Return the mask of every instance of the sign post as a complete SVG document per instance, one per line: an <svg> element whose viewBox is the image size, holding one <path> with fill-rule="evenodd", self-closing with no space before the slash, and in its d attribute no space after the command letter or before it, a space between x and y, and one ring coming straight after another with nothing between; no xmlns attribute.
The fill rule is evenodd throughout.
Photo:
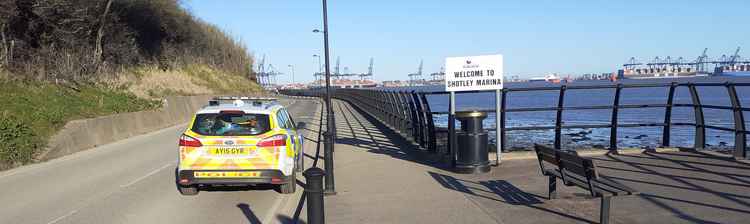
<svg viewBox="0 0 750 224"><path fill-rule="evenodd" d="M446 58L445 65L445 85L446 91L450 92L449 138L449 150L452 154L453 159L455 162L457 152L455 134L455 125L450 125L454 122L456 107L455 102L455 92L462 91L489 90L495 90L496 98L496 114L495 118L496 124L496 165L500 163L501 146L502 142L500 126L500 116L501 110L500 106L501 94L504 85L503 70L503 55L490 55L459 57L452 57Z"/></svg>

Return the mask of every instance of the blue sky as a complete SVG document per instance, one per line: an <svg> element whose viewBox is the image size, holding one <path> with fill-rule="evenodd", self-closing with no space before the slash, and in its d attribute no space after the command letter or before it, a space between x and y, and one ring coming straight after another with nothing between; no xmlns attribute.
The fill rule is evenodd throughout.
<svg viewBox="0 0 750 224"><path fill-rule="evenodd" d="M657 56L677 58L681 56L693 61L707 47L710 58L732 53L737 46L750 48L750 2L740 0L710 1L676 0L649 1L633 0L624 1L564 0L480 0L470 1L386 0L372 1L350 0L329 0L329 31L333 66L337 56L341 58L342 70L345 65L353 72L366 73L370 56L375 58L375 80L409 79L406 74L416 72L420 59L424 60L424 74L439 71L445 57L490 54L504 54L506 75L535 76L553 72L567 74L613 72L632 56L645 61ZM313 80L312 73L317 70L317 62L311 55L322 54L322 35L310 32L322 26L321 0L186 0L184 5L198 17L220 27L247 44L252 54L259 58L263 55L281 72L286 73L278 80L284 84L292 79L288 65L294 65L296 82Z"/></svg>

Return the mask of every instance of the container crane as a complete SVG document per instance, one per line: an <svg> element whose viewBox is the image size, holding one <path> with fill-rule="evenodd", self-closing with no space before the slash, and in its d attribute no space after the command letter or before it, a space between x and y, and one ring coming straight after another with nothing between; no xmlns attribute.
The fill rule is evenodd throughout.
<svg viewBox="0 0 750 224"><path fill-rule="evenodd" d="M708 48L705 48L702 54L697 58L695 62L696 70L699 73L704 73L706 72L705 68L705 64L708 60L707 52Z"/></svg>
<svg viewBox="0 0 750 224"><path fill-rule="evenodd" d="M417 73L413 73L409 74L408 75L410 79L410 86L413 86L415 81L415 77L420 77L422 76L423 68L423 60L420 60L419 68Z"/></svg>
<svg viewBox="0 0 750 224"><path fill-rule="evenodd" d="M445 72L444 71L444 67L441 67L440 70L441 71L437 73L433 73L429 75L432 77L432 81L438 81L444 79Z"/></svg>
<svg viewBox="0 0 750 224"><path fill-rule="evenodd" d="M334 75L333 76L337 79L339 79L340 73L340 57L337 57L336 63L334 71Z"/></svg>
<svg viewBox="0 0 750 224"><path fill-rule="evenodd" d="M362 81L363 80L367 79L367 77L371 77L373 76L374 64L374 58L371 57L369 62L368 73L365 74L361 74L359 75Z"/></svg>
<svg viewBox="0 0 750 224"><path fill-rule="evenodd" d="M737 47L736 51L735 52L729 59L728 65L732 66L738 61L740 57L739 55L740 47Z"/></svg>
<svg viewBox="0 0 750 224"><path fill-rule="evenodd" d="M631 70L635 68L636 66L641 65L643 64L638 62L637 61L635 57L631 57L628 63L624 64L623 67L628 70Z"/></svg>
<svg viewBox="0 0 750 224"><path fill-rule="evenodd" d="M265 87L267 82L267 77L265 63L266 55L263 55L259 64L258 65L256 76L257 78L257 82L263 87Z"/></svg>

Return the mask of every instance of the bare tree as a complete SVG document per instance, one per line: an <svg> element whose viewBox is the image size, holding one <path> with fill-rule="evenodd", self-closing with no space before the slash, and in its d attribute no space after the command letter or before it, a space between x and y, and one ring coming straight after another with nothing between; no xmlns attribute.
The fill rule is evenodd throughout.
<svg viewBox="0 0 750 224"><path fill-rule="evenodd" d="M2 55L0 55L0 67L5 67L7 66L9 61L8 56L8 50L7 39L5 34L5 30L6 24L2 23L0 27L0 32L1 40L0 44L2 45Z"/></svg>
<svg viewBox="0 0 750 224"><path fill-rule="evenodd" d="M96 41L95 46L94 59L97 63L101 61L102 51L102 40L104 33L104 28L106 24L105 20L112 4L113 0L109 0L106 5L104 11L101 16L97 33Z"/></svg>

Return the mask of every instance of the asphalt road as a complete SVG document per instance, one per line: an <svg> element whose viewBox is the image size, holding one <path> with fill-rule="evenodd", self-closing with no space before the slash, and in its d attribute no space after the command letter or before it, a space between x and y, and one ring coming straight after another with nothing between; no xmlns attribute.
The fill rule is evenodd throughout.
<svg viewBox="0 0 750 224"><path fill-rule="evenodd" d="M51 161L22 167L0 173L0 223L168 223L279 223L290 219L303 187L298 186L296 194L282 195L270 188L242 189L226 189L234 191L202 191L198 196L181 196L176 189L174 181L177 153L176 141L186 125L181 125L102 146ZM284 100L295 121L317 124L319 118L313 115L320 105L310 100ZM315 143L310 141L305 144L307 154L315 153ZM317 139L317 133L310 133L308 138ZM308 158L304 166L309 167L313 162ZM300 174L297 179L303 180Z"/></svg>

